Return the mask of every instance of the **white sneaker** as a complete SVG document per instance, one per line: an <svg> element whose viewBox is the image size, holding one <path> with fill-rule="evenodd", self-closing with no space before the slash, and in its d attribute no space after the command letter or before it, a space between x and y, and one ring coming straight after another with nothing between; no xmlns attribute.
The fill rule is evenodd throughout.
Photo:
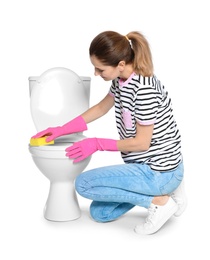
<svg viewBox="0 0 210 260"><path fill-rule="evenodd" d="M179 216L183 213L187 206L187 199L184 186L184 182L183 179L181 183L175 191L170 194L170 195L174 200L177 204L178 205L178 209L176 213L173 215L177 217Z"/></svg>
<svg viewBox="0 0 210 260"><path fill-rule="evenodd" d="M135 232L139 234L152 234L158 231L167 221L178 209L178 206L172 198L170 197L167 203L164 206L154 205L153 202L148 210L148 216L145 221L145 223L140 224L135 227Z"/></svg>

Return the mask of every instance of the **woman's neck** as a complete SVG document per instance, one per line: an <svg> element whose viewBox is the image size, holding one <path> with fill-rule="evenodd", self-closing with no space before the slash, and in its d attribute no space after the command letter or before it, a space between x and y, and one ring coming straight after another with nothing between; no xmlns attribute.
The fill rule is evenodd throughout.
<svg viewBox="0 0 210 260"><path fill-rule="evenodd" d="M124 67L126 68L122 71L124 72L121 72L120 77L123 81L126 81L134 71L133 70L133 66L131 64L128 64Z"/></svg>

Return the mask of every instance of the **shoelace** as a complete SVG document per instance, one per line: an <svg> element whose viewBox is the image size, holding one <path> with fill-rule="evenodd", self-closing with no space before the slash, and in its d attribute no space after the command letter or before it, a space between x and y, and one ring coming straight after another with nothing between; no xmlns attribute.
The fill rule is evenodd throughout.
<svg viewBox="0 0 210 260"><path fill-rule="evenodd" d="M150 207L148 210L148 217L146 218L145 223L153 223L152 220L158 208L157 206L153 206L155 207Z"/></svg>

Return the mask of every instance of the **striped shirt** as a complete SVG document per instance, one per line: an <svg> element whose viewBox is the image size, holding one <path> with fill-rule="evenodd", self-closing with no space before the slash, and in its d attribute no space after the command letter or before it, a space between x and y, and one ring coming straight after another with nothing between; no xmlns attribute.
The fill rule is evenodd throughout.
<svg viewBox="0 0 210 260"><path fill-rule="evenodd" d="M135 137L136 133L136 123L143 125L149 125L154 124L154 127L150 147L147 151L139 152L120 152L125 163L146 163L154 170L162 172L175 169L182 160L181 149L181 138L173 113L171 101L165 88L157 78L156 76L148 77L144 77L133 73L124 83L120 78L113 80L109 93L111 95L115 98L115 111L116 123L120 139L123 139Z"/></svg>

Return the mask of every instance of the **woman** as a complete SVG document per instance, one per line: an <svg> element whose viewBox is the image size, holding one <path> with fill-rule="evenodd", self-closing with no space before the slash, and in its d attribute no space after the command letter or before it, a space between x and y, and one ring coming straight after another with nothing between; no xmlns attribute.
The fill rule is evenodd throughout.
<svg viewBox="0 0 210 260"><path fill-rule="evenodd" d="M181 215L186 207L187 202L183 184L183 177L184 173L181 149L181 136L174 117L170 98L165 88L154 74L152 57L148 42L140 32L130 32L125 36L113 31L105 31L96 36L91 43L89 49L90 59L94 67L96 76L100 75L105 81L113 81L108 94L97 104L63 126L51 127L32 137L49 136L46 141L50 141L62 135L83 131L87 129L87 124L103 116L115 105L115 111L116 123L119 135L119 140L103 138L87 138L74 144L66 149L66 155L77 163L97 151L116 151L121 152L124 165L105 166L87 171L78 176L75 183L77 192L82 196L92 200L90 207L90 213L93 219L99 222L106 222L115 220L127 212L135 206L143 207L148 209L148 215L145 222L136 226L135 231L141 234L151 234L157 232L170 217Z"/></svg>

